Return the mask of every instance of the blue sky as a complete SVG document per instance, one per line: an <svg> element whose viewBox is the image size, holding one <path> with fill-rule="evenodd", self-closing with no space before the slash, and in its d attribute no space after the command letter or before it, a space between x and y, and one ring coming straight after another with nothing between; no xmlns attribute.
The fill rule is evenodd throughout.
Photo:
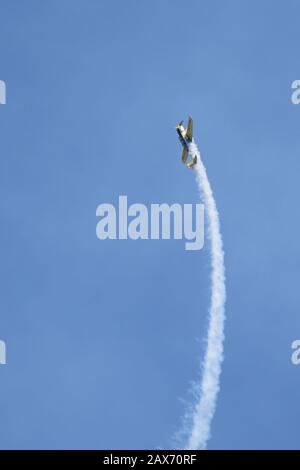
<svg viewBox="0 0 300 470"><path fill-rule="evenodd" d="M96 207L103 202L117 203L119 194L126 194L130 203L199 203L193 173L186 170L180 162L180 146L173 127L191 113L194 119L194 132L214 191L220 215L226 255L227 289L225 359L218 405L212 428L211 449L298 448L300 367L291 366L291 341L300 338L299 257L299 107L291 104L291 82L299 78L298 49L300 4L295 1L218 1L128 1L64 0L49 2L30 0L23 2L0 2L0 78L7 84L7 104L0 107L1 156L0 161L1 260L0 336L7 344L7 365L0 367L0 445L2 449L84 448L142 448L172 447L172 436L180 429L186 403L191 401L191 382L198 377L205 344L210 290L208 245L200 252L186 252L182 241L101 241L96 238Z"/></svg>

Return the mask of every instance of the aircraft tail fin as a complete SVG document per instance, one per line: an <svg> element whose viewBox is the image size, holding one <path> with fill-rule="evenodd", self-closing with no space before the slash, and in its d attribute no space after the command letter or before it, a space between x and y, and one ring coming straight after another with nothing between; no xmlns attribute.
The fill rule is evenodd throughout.
<svg viewBox="0 0 300 470"><path fill-rule="evenodd" d="M197 156L195 155L192 160L191 162L187 163L187 167L190 168L192 168L196 165L197 161Z"/></svg>

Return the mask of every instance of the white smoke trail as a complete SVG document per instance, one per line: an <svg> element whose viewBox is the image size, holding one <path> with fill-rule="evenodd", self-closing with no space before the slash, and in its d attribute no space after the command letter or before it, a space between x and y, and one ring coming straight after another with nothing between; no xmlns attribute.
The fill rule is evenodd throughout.
<svg viewBox="0 0 300 470"><path fill-rule="evenodd" d="M197 183L199 187L205 207L207 226L207 235L211 245L211 303L210 308L208 333L206 350L203 364L202 377L197 388L197 400L192 412L191 421L191 428L186 448L192 450L199 449L205 449L210 436L210 429L216 406L223 356L224 327L225 317L225 302L226 298L225 283L224 254L218 213L215 202L206 171L201 159L200 153L195 143L192 142L189 149L191 156L197 155L197 163L194 168L196 172Z"/></svg>

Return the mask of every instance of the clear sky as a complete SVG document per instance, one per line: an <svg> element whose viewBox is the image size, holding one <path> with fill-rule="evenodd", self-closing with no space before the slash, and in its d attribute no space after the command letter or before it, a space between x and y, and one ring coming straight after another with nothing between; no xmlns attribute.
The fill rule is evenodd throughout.
<svg viewBox="0 0 300 470"><path fill-rule="evenodd" d="M210 1L146 0L140 1L31 0L10 2L0 0L0 78L7 84L7 104L0 107L0 212L1 216L0 275L0 338L7 344L7 365L0 367L0 448L54 448L172 448L174 434L181 429L181 419L191 398L191 383L197 379L205 345L210 289L209 246L198 252L184 251L184 241L101 241L96 238L96 207L103 202L117 203L119 194L126 194L130 203L194 203L199 201L193 173L184 168L180 160L181 149L174 128L178 121L193 115L195 137L205 162L220 214L226 257L227 288L225 357L220 393L209 445L210 449L299 448L300 389L300 368L291 364L291 342L300 338L299 250L299 131L300 107L291 104L291 82L299 78L299 1Z"/></svg>

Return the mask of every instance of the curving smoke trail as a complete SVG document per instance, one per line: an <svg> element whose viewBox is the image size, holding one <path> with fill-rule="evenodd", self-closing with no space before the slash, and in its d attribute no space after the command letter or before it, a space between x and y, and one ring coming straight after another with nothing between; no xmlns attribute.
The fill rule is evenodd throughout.
<svg viewBox="0 0 300 470"><path fill-rule="evenodd" d="M225 321L225 302L226 298L225 283L224 254L218 214L217 208L206 172L206 170L201 160L200 152L194 142L191 142L189 150L192 155L197 155L197 163L194 168L196 172L196 178L205 207L207 224L207 233L211 246L211 303L209 317L209 322L207 344L202 371L202 377L197 388L197 400L192 412L191 418L191 427L186 448L194 450L197 449L205 449L210 436L210 432L211 424L216 406L217 398L220 386L220 377L223 358L224 325Z"/></svg>

